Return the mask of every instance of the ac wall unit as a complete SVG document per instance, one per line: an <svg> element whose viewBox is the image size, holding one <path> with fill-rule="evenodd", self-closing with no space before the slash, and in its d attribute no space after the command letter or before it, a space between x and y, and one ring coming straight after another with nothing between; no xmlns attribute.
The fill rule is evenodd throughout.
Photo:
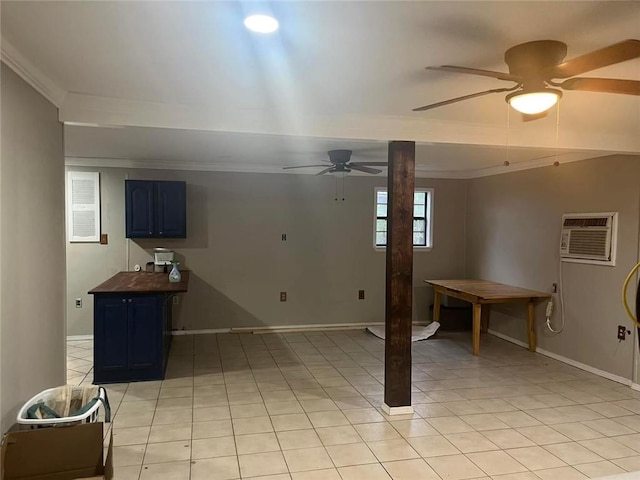
<svg viewBox="0 0 640 480"><path fill-rule="evenodd" d="M581 213L563 214L562 219L562 229L560 247L560 256L562 261L569 262L614 266L615 262L617 238L617 212L607 212L605 213Z"/></svg>

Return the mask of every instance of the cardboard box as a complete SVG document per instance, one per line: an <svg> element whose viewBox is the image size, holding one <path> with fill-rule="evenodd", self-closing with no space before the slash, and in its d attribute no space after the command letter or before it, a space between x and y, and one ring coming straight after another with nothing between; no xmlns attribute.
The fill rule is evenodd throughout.
<svg viewBox="0 0 640 480"><path fill-rule="evenodd" d="M1 450L1 480L61 480L94 479L109 480L113 478L112 452L112 435L109 440L106 460L104 456L104 436L102 423L89 423L64 427L53 427L11 432L6 434L3 440Z"/></svg>

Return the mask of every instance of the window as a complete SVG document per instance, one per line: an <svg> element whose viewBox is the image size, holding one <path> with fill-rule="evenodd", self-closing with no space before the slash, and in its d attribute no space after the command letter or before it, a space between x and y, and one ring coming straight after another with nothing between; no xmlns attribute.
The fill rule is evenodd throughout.
<svg viewBox="0 0 640 480"><path fill-rule="evenodd" d="M413 238L413 246L419 248L428 248L432 247L432 223L433 199L433 189L424 189L416 188L414 192ZM386 188L376 188L375 193L375 205L376 211L374 231L374 244L376 248L385 248L387 243L387 211L388 193Z"/></svg>

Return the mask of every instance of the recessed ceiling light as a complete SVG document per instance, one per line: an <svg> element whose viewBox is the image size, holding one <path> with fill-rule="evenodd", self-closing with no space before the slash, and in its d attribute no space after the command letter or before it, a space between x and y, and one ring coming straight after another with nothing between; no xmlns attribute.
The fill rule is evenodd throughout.
<svg viewBox="0 0 640 480"><path fill-rule="evenodd" d="M252 15L245 18L244 24L249 30L260 33L273 33L278 29L279 25L278 21L274 17L267 15Z"/></svg>

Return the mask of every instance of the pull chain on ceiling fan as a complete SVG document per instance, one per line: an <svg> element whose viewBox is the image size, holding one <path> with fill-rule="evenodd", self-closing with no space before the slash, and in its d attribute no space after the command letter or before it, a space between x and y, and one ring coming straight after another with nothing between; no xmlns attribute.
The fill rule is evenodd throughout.
<svg viewBox="0 0 640 480"><path fill-rule="evenodd" d="M509 93L505 99L512 107L525 115L525 121L543 117L546 111L554 105L562 95L562 90L572 90L631 95L640 95L640 81L636 80L603 78L575 77L580 74L640 57L640 40L629 39L583 55L561 63L567 52L567 45L562 42L553 40L544 40L529 42L514 46L505 52L504 60L509 68L509 73L500 72L450 65L434 66L425 67L429 70L443 71L483 76L516 83L511 87L486 90L416 108L412 111L423 111L494 93ZM553 79L567 79L562 81L557 81Z"/></svg>

